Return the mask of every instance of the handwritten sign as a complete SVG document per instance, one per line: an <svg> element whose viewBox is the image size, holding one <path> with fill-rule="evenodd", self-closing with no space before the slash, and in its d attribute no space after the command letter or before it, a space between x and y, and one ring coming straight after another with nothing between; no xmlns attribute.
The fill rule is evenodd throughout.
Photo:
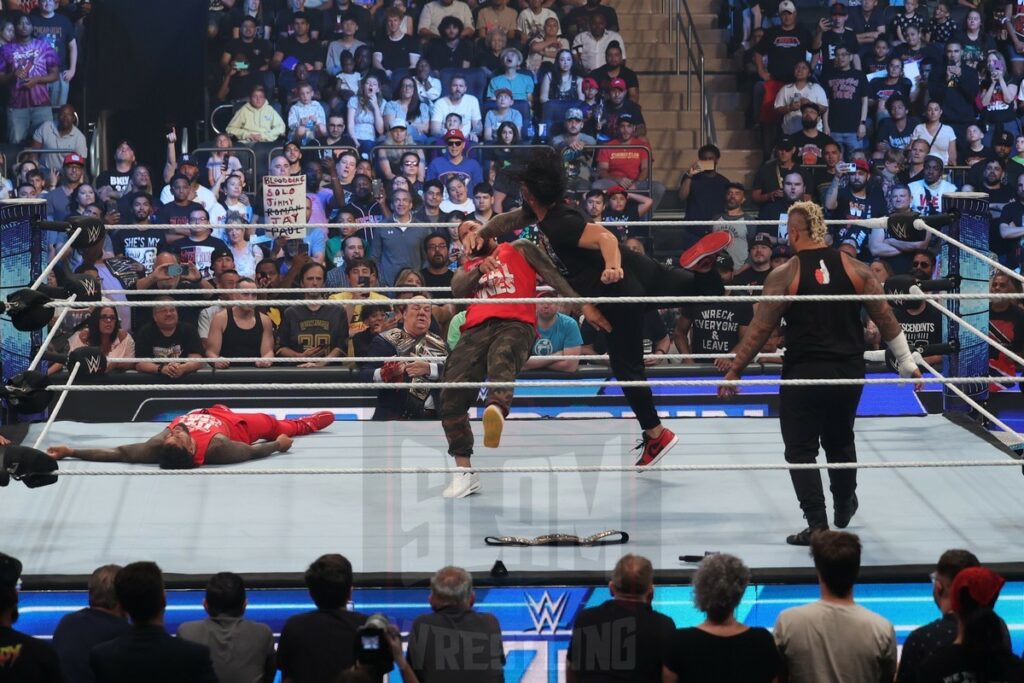
<svg viewBox="0 0 1024 683"><path fill-rule="evenodd" d="M282 236L292 239L303 239L306 235L305 221L306 201L306 179L304 175L297 176L264 176L263 183L264 212L268 226L267 231L276 237Z"/></svg>

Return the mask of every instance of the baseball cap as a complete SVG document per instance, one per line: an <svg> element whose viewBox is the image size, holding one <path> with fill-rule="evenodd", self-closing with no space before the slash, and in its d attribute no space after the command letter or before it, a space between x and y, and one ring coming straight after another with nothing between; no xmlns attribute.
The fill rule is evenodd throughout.
<svg viewBox="0 0 1024 683"><path fill-rule="evenodd" d="M1006 580L1000 575L985 567L970 567L960 571L956 576L950 589L952 610L960 616L964 607L961 603L961 594L964 588L976 604L983 606L993 607Z"/></svg>
<svg viewBox="0 0 1024 683"><path fill-rule="evenodd" d="M297 58L293 56L289 56L284 59L281 64L280 67L281 70L287 72L294 71L300 62Z"/></svg>
<svg viewBox="0 0 1024 683"><path fill-rule="evenodd" d="M84 158L76 153L72 153L65 156L63 162L63 166L72 165L79 165L84 166L85 162Z"/></svg>
<svg viewBox="0 0 1024 683"><path fill-rule="evenodd" d="M821 112L821 107L817 103L810 101L806 101L801 105L800 110L802 111L806 109L812 109L820 114Z"/></svg>
<svg viewBox="0 0 1024 683"><path fill-rule="evenodd" d="M772 257L775 258L779 257L782 258L788 258L792 255L790 250L788 246L784 244L778 244L773 248L772 253Z"/></svg>
<svg viewBox="0 0 1024 683"><path fill-rule="evenodd" d="M617 119L617 123L625 121L626 122L633 123L635 122L635 118L633 114L626 112L628 113L623 113L618 115Z"/></svg>
<svg viewBox="0 0 1024 683"><path fill-rule="evenodd" d="M775 148L781 150L787 150L794 149L796 145L792 138L786 135L779 137L776 143Z"/></svg>
<svg viewBox="0 0 1024 683"><path fill-rule="evenodd" d="M194 157L188 154L183 154L180 159L178 165L179 169L180 167L188 165L193 166L198 168L199 166L198 162L196 161Z"/></svg>
<svg viewBox="0 0 1024 683"><path fill-rule="evenodd" d="M611 90L617 89L622 90L627 90L628 88L626 83L624 79L620 78L615 78L610 81L609 88Z"/></svg>
<svg viewBox="0 0 1024 683"><path fill-rule="evenodd" d="M831 6L831 15L838 15L845 16L848 14L847 7L841 3L837 3Z"/></svg>
<svg viewBox="0 0 1024 683"><path fill-rule="evenodd" d="M393 129L397 128L408 129L408 123L403 119L395 119L392 124L390 128Z"/></svg>
<svg viewBox="0 0 1024 683"><path fill-rule="evenodd" d="M794 3L790 0L783 0L779 5L779 14L785 12L796 13L796 7Z"/></svg>
<svg viewBox="0 0 1024 683"><path fill-rule="evenodd" d="M999 145L1004 146L1013 147L1015 142L1013 134L1004 130L994 137L993 146Z"/></svg>
<svg viewBox="0 0 1024 683"><path fill-rule="evenodd" d="M219 259L225 257L229 257L233 259L234 255L229 248L218 247L213 250L211 256L211 262L217 261Z"/></svg>
<svg viewBox="0 0 1024 683"><path fill-rule="evenodd" d="M626 189L620 185L615 185L607 190L606 196L610 197L615 194L621 194L628 197L628 193Z"/></svg>
<svg viewBox="0 0 1024 683"><path fill-rule="evenodd" d="M727 251L723 251L719 253L716 262L717 268L722 271L731 271L735 269L735 261Z"/></svg>
<svg viewBox="0 0 1024 683"><path fill-rule="evenodd" d="M456 128L448 131L445 135L444 138L445 141L456 140L465 141L465 136L461 130Z"/></svg>
<svg viewBox="0 0 1024 683"><path fill-rule="evenodd" d="M766 246L770 248L773 248L775 244L775 239L768 233L762 232L756 234L754 238L750 243L750 247L757 246Z"/></svg>
<svg viewBox="0 0 1024 683"><path fill-rule="evenodd" d="M585 89L590 88L595 89L599 89L600 87L596 79L589 77L583 79L582 84L582 88Z"/></svg>
<svg viewBox="0 0 1024 683"><path fill-rule="evenodd" d="M854 165L856 169L861 171L870 172L870 166L866 160L861 158L855 159Z"/></svg>
<svg viewBox="0 0 1024 683"><path fill-rule="evenodd" d="M565 120L583 120L584 118L582 110L574 107L569 109L566 111Z"/></svg>

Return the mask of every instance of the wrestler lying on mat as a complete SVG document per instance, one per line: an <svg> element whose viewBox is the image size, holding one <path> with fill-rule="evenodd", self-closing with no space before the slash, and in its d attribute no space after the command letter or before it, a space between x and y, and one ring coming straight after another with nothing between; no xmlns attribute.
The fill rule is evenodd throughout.
<svg viewBox="0 0 1024 683"><path fill-rule="evenodd" d="M334 415L329 412L318 412L308 416L292 420L279 420L270 415L259 413L237 413L222 405L215 405L210 408L195 410L174 419L167 427L145 442L125 445L110 449L77 449L62 445L48 448L49 455L56 459L71 457L89 461L158 464L161 469L190 469L206 464L216 465L233 464L266 457L274 453L288 451L292 444L292 437L307 435L325 428L334 422Z"/></svg>

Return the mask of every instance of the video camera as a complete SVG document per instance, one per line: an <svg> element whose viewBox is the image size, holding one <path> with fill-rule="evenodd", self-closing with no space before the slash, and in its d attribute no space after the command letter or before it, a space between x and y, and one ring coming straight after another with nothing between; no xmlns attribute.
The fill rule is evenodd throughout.
<svg viewBox="0 0 1024 683"><path fill-rule="evenodd" d="M387 618L382 614L378 613L370 616L364 624L357 629L354 647L355 659L359 666L371 670L375 675L384 676L394 668L394 659L387 632L391 625Z"/></svg>

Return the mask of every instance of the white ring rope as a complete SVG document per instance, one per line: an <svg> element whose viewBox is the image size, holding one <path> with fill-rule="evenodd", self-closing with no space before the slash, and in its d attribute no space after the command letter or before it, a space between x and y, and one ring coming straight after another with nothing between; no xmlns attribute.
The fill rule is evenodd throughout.
<svg viewBox="0 0 1024 683"><path fill-rule="evenodd" d="M778 295L720 296L664 296L504 298L492 301L475 298L433 298L428 301L434 305L502 305L547 303L560 304L661 304L765 302L841 302L890 301L899 299L907 301L954 300L1024 300L1024 293L1001 293L974 292L970 293L920 293L804 295L796 294ZM285 307L295 305L344 306L361 304L368 305L405 305L406 299L308 299L229 300L213 302L207 301L113 301L117 307L150 308L169 306L206 308L212 306L228 307L239 306ZM97 307L101 303L82 301L57 300L46 303L44 307L85 309Z"/></svg>
<svg viewBox="0 0 1024 683"><path fill-rule="evenodd" d="M50 430L68 396L68 391L73 384L81 368L81 363L75 363L64 386L58 388L62 390L60 395L50 414L46 423L34 443L33 448L38 450L44 439Z"/></svg>
<svg viewBox="0 0 1024 683"><path fill-rule="evenodd" d="M999 342L993 339L961 317L952 312L951 310L935 301L926 302L951 319L956 321L962 327L989 344L993 348L1001 352L1020 366L1024 366L1024 357L1022 357Z"/></svg>
<svg viewBox="0 0 1024 683"><path fill-rule="evenodd" d="M967 404L997 427L1009 435L1013 438L1013 445L1024 444L1024 437L1006 424L955 385L951 384L946 384L947 388ZM935 377L945 383L945 377L918 354L914 353L915 361Z"/></svg>
<svg viewBox="0 0 1024 683"><path fill-rule="evenodd" d="M368 356L366 357L339 357L321 358L299 357L214 357L192 358L187 357L173 358L117 358L116 363L144 363L163 364L196 362L211 363L222 361L234 363L244 363L267 362L278 364L325 362L334 364L351 363L380 363L393 361L404 362L414 362L422 359L418 357L404 356L378 357ZM644 358L663 360L713 359L734 358L735 353L671 354L644 354ZM599 354L579 354L581 355L564 356L564 358L582 361L608 361L610 356ZM756 358L763 357L775 358L784 355L781 349L777 352L764 352L757 354Z"/></svg>
<svg viewBox="0 0 1024 683"><path fill-rule="evenodd" d="M262 468L258 469L217 467L176 470L166 470L154 468L122 469L62 469L52 473L61 477L74 476L263 476L290 475L451 474L470 472L493 474L504 473L530 473L569 474L585 472L629 472L644 473L710 471L834 470L999 467L1021 467L1023 462L1008 456L1002 459L874 462L713 464L658 465L646 468L629 465L533 466L526 465L458 468L448 467L369 467L347 468Z"/></svg>
<svg viewBox="0 0 1024 683"><path fill-rule="evenodd" d="M72 310L69 306L60 311L55 321L51 323L50 328L47 335L39 347L35 355L27 368L28 371L35 371L38 367L51 343L61 330L61 326L68 313ZM67 301L73 302L77 299L77 294L72 294Z"/></svg>
<svg viewBox="0 0 1024 683"><path fill-rule="evenodd" d="M49 386L44 390L55 391L139 392L150 391L163 392L256 391L317 390L348 390L447 389L509 388L520 390L544 387L572 388L585 387L621 387L628 388L651 387L790 386L836 386L924 384L936 382L931 378L913 378L886 377L846 379L832 378L800 379L741 379L737 380L709 379L632 380L628 381L608 380L525 380L505 382L410 382L378 383L372 382L234 383L132 384L99 385ZM1022 377L951 377L943 380L950 383L972 385L988 383L1015 384L1022 381Z"/></svg>
<svg viewBox="0 0 1024 683"><path fill-rule="evenodd" d="M935 235L960 249L1013 278L1024 283L1024 276L1003 265L997 261L957 240L939 230L934 229L921 220L916 220L914 226Z"/></svg>
<svg viewBox="0 0 1024 683"><path fill-rule="evenodd" d="M442 293L451 291L451 287L394 287L378 286L376 287L345 287L301 288L297 287L287 288L261 288L255 291L258 295L277 294L340 293L345 292L355 293L432 292ZM126 296L139 295L151 295L155 292L165 291L169 294L180 294L188 296L197 295L209 295L220 294L229 295L238 293L239 289L208 288L204 289L173 289L169 290L149 289L107 289L103 291L103 295L122 295ZM729 291L756 290L764 289L762 285L725 285L724 290ZM537 287L538 291L554 291L552 287L543 285Z"/></svg>
<svg viewBox="0 0 1024 683"><path fill-rule="evenodd" d="M759 226L778 226L781 221L768 219L720 219L703 221L691 220L663 220L607 221L616 225L643 227L699 226L741 224ZM397 223L391 219L380 222L348 223L291 223L286 226L292 228L349 228L368 229L399 225L404 228L424 228L457 227L462 222L419 222ZM888 217L866 219L830 219L823 221L827 225L853 225L868 229L886 229L888 225ZM226 229L226 224L145 224L145 229L168 230L176 230L201 228L218 229ZM280 225L268 224L252 224L247 227L271 229L280 228ZM131 225L114 227L136 227Z"/></svg>
<svg viewBox="0 0 1024 683"><path fill-rule="evenodd" d="M83 228L76 228L66 241L55 254L53 258L45 267L30 287L31 290L36 290L45 283L49 275L65 256L73 247L73 243L82 233Z"/></svg>

